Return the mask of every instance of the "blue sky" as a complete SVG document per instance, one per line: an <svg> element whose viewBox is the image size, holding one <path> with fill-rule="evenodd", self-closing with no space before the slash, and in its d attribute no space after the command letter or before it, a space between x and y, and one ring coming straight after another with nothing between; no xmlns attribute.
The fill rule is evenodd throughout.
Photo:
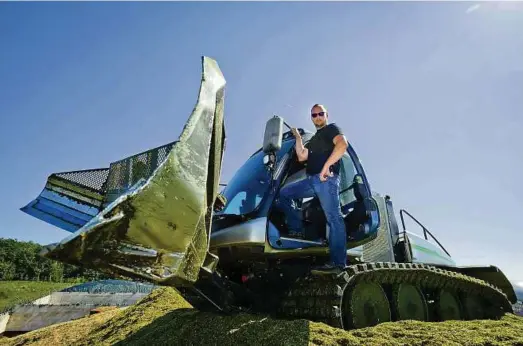
<svg viewBox="0 0 523 346"><path fill-rule="evenodd" d="M0 236L46 243L58 241L69 234L18 211L41 191L48 175L54 172L103 167L118 159L175 140L196 101L200 76L200 55L207 55L217 59L227 80L226 119L228 142L222 181L227 181L243 160L261 145L265 121L276 112L291 124L312 129L308 112L313 103L325 103L333 121L340 125L362 160L374 190L391 195L396 209L405 208L423 222L447 248L459 264L495 264L513 280L523 280L521 268L523 236L521 221L523 182L523 136L523 7L521 3L464 2L332 3L78 3L0 3L0 156L3 162L0 174Z"/></svg>

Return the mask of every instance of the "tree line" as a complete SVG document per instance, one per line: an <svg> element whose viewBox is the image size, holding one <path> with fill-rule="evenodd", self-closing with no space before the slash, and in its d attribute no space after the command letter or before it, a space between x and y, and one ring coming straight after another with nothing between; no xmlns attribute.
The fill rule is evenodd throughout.
<svg viewBox="0 0 523 346"><path fill-rule="evenodd" d="M0 280L20 280L61 282L68 281L85 281L98 280L108 278L107 276L93 270L67 264L42 257L38 254L44 246L33 242L20 241L13 239L0 238Z"/></svg>

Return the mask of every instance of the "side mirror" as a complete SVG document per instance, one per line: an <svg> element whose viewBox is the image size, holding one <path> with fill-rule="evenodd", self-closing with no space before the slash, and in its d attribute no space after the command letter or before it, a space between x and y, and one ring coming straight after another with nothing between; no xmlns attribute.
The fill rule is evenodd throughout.
<svg viewBox="0 0 523 346"><path fill-rule="evenodd" d="M282 145L283 133L283 119L277 116L275 116L267 121L264 135L263 150L264 153L274 153L280 150Z"/></svg>

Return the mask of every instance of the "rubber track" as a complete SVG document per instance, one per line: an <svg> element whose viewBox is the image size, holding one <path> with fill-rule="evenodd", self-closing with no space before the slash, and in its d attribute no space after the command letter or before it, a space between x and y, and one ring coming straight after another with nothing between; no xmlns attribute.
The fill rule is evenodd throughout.
<svg viewBox="0 0 523 346"><path fill-rule="evenodd" d="M447 289L452 292L457 292L469 294L473 293L489 299L506 312L512 312L512 306L506 296L501 290L482 280L455 272L423 264L377 262L349 266L344 272L338 275L309 275L296 281L292 287L285 294L278 310L278 315L287 318L303 318L314 321L322 322L338 328L344 328L342 312L343 295L358 282L370 282L382 284L391 284L410 283L421 288L440 289Z"/></svg>

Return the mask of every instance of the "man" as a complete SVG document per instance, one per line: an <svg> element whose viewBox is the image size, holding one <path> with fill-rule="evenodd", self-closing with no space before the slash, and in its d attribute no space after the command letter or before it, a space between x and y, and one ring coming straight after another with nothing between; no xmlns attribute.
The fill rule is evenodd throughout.
<svg viewBox="0 0 523 346"><path fill-rule="evenodd" d="M339 192L340 180L340 159L347 150L348 143L340 128L334 123L328 125L328 113L324 105L316 104L311 108L311 119L317 131L305 147L302 138L297 129L293 128L292 132L296 139L295 149L297 157L300 162L307 162L306 172L307 178L301 181L288 185L280 191L280 201L287 218L288 224L292 232L302 232L302 226L301 215L292 206L294 199L298 199L317 196L324 212L329 226L329 237L330 263L319 269L320 272L340 272L346 265L346 230L340 206Z"/></svg>

